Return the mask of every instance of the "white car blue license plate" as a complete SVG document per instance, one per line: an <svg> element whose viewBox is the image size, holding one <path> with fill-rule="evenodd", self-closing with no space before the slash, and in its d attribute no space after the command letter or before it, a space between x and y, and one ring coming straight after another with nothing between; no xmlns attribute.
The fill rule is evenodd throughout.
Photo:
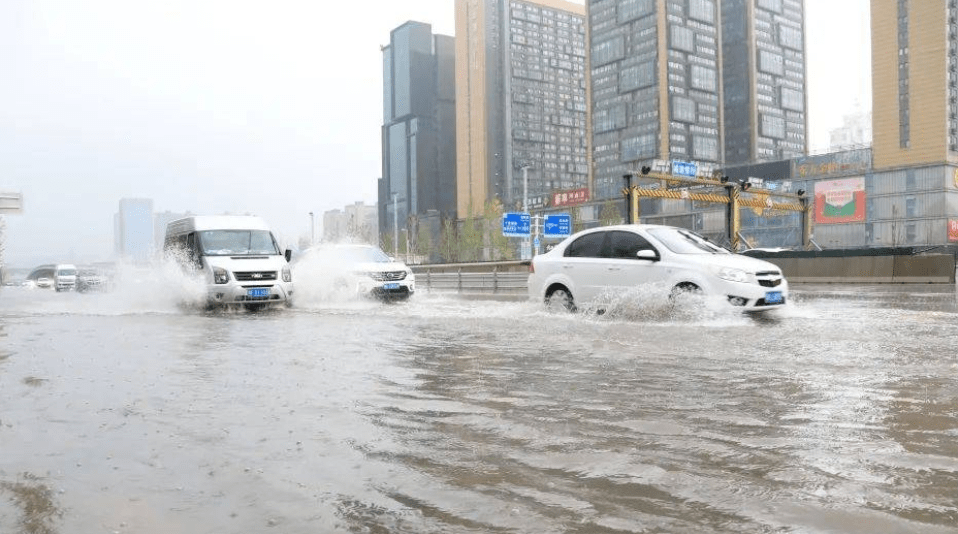
<svg viewBox="0 0 958 534"><path fill-rule="evenodd" d="M259 298L268 297L271 291L267 288L250 288L247 293L249 297Z"/></svg>
<svg viewBox="0 0 958 534"><path fill-rule="evenodd" d="M782 292L778 291L772 292L767 292L765 296L765 304L778 304L783 302L783 297Z"/></svg>
<svg viewBox="0 0 958 534"><path fill-rule="evenodd" d="M395 283L386 283L384 284L383 285L383 289L389 290L392 289L399 289L400 285L401 284Z"/></svg>

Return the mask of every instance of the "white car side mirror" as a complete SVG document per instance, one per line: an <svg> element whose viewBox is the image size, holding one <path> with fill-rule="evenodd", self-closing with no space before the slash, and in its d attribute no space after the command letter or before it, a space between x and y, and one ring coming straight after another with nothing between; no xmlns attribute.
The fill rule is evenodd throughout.
<svg viewBox="0 0 958 534"><path fill-rule="evenodd" d="M644 249L638 251L636 255L638 259L643 259L655 261L659 259L658 254L653 250L648 249Z"/></svg>

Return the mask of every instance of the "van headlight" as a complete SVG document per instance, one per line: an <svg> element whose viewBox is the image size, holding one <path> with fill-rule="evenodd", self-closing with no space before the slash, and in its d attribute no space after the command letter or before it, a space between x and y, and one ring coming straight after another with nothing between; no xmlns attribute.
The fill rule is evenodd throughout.
<svg viewBox="0 0 958 534"><path fill-rule="evenodd" d="M283 267L282 272L282 280L287 283L291 282L291 271L289 267L287 266L288 267Z"/></svg>
<svg viewBox="0 0 958 534"><path fill-rule="evenodd" d="M715 270L715 275L724 280L735 282L746 283L750 282L749 275L746 271L739 269L728 267L720 267Z"/></svg>
<svg viewBox="0 0 958 534"><path fill-rule="evenodd" d="M213 272L214 284L225 284L229 282L229 275L228 271L220 267L214 267Z"/></svg>

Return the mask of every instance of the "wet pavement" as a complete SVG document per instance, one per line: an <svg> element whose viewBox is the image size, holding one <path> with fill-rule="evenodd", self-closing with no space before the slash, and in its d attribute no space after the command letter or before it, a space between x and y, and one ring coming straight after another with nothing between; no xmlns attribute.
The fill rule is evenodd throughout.
<svg viewBox="0 0 958 534"><path fill-rule="evenodd" d="M141 280L99 295L3 288L0 297L0 533L155 533L318 532L501 533L738 532L863 533L958 532L958 307L953 286L885 287L797 287L787 308L763 315L743 315L708 303L678 312L643 294L629 295L603 315L548 313L536 304L465 299L433 294L395 305L326 297L300 302L292 309L216 314L178 306L175 291Z"/></svg>

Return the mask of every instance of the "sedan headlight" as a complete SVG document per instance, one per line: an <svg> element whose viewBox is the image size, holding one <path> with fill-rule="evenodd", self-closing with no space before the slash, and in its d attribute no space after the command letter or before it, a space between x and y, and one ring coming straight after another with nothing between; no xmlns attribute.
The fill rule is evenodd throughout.
<svg viewBox="0 0 958 534"><path fill-rule="evenodd" d="M750 280L749 274L744 270L728 267L720 267L716 269L715 273L719 278L733 282L748 283Z"/></svg>
<svg viewBox="0 0 958 534"><path fill-rule="evenodd" d="M229 282L229 275L228 271L220 267L214 267L213 272L214 284L225 284Z"/></svg>
<svg viewBox="0 0 958 534"><path fill-rule="evenodd" d="M288 266L283 268L282 273L282 280L287 283L291 282L291 271L289 267Z"/></svg>

